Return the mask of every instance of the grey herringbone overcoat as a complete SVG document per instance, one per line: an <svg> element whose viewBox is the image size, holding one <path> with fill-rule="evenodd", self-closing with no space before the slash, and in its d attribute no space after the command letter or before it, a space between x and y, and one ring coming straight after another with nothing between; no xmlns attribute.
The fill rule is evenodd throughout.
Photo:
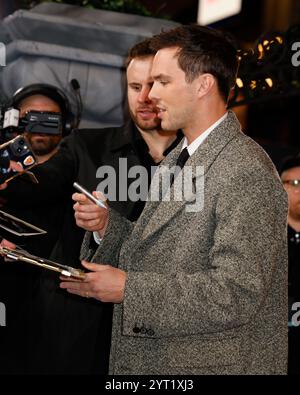
<svg viewBox="0 0 300 395"><path fill-rule="evenodd" d="M228 116L208 137L186 163L187 167L204 166L204 195L203 207L198 211L189 211L192 201L149 201L137 223L133 225L122 218L116 212L110 211L110 222L104 239L96 252L88 250L90 234L86 235L81 256L94 262L117 265L128 273L124 303L115 306L114 310L110 370L112 374L286 374L287 352L287 249L286 244L287 198L279 178L269 158L257 144L241 132L239 123L233 113L229 112ZM174 165L181 149L179 145L163 162L163 166Z"/></svg>

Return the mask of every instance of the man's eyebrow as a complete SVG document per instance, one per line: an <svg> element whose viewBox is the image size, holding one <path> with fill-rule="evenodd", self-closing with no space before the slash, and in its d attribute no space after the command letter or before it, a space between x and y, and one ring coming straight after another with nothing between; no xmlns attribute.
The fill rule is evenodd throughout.
<svg viewBox="0 0 300 395"><path fill-rule="evenodd" d="M140 87L143 85L141 83L135 82L128 82L128 86L132 88Z"/></svg>
<svg viewBox="0 0 300 395"><path fill-rule="evenodd" d="M166 74L158 74L160 75L156 75L152 76L152 79L155 80L163 79L170 80L170 76L164 75Z"/></svg>

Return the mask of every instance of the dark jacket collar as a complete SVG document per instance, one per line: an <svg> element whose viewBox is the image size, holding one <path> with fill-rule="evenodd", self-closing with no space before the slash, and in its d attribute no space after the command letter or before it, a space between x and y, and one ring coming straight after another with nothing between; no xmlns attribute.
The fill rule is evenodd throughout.
<svg viewBox="0 0 300 395"><path fill-rule="evenodd" d="M128 146L134 147L137 144L143 144L144 142L146 148L146 144L143 139L139 131L133 121L129 119L122 127L118 128L118 138L112 144L111 151L114 152L121 150ZM173 142L164 152L164 156L166 156L176 147L183 137L182 131L178 131L176 139Z"/></svg>
<svg viewBox="0 0 300 395"><path fill-rule="evenodd" d="M133 121L129 120L122 126L118 128L118 138L112 143L111 150L113 152L120 150L127 146L132 146L133 141L135 141L137 135L141 136Z"/></svg>

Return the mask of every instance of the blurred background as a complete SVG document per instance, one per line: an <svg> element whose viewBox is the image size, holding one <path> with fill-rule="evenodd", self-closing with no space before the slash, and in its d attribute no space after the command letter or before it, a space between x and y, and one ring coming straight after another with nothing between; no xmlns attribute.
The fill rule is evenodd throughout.
<svg viewBox="0 0 300 395"><path fill-rule="evenodd" d="M241 0L242 6L241 12L237 15L222 21L218 24L223 28L231 31L243 41L252 43L264 32L275 30L286 30L290 25L299 23L300 11L300 3L296 0ZM57 0L52 2L71 4L74 5L81 5L85 4L85 7L91 7L121 11L125 10L138 11L143 15L151 15L155 17L166 17L172 20L182 23L190 23L197 22L198 10L201 0L135 0L137 1L107 0ZM2 18L21 8L29 8L46 1L22 0L1 0L0 7L0 15ZM213 3L215 0L211 0L205 3Z"/></svg>

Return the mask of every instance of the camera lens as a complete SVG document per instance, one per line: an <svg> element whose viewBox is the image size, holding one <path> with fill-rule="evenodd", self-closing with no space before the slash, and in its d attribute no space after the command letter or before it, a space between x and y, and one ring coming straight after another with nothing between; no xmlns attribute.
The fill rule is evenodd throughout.
<svg viewBox="0 0 300 395"><path fill-rule="evenodd" d="M19 153L23 152L22 151L22 148L18 148L17 151Z"/></svg>
<svg viewBox="0 0 300 395"><path fill-rule="evenodd" d="M19 139L19 145L22 145L23 146L25 142L25 141L21 139L20 141Z"/></svg>

